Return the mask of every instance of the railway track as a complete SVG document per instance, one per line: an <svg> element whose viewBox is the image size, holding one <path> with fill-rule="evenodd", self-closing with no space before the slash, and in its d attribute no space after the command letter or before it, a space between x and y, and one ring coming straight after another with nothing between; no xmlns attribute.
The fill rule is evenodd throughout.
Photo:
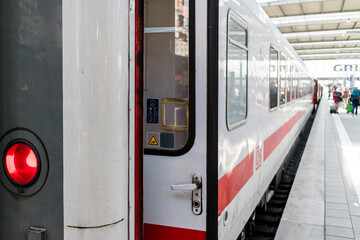
<svg viewBox="0 0 360 240"><path fill-rule="evenodd" d="M255 229L251 236L248 236L247 240L273 240L276 234L278 226L279 226L284 209L299 165L306 145L307 140L311 130L312 125L316 115L316 111L309 119L306 124L302 133L297 142L293 152L290 156L279 185L272 198L267 204L266 211L262 209L257 210L256 214L254 227Z"/></svg>

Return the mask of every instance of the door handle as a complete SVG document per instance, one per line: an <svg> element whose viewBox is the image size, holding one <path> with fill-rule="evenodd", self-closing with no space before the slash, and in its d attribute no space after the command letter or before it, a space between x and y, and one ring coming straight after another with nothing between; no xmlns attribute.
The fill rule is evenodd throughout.
<svg viewBox="0 0 360 240"><path fill-rule="evenodd" d="M177 185L171 185L171 190L176 191L191 191L196 190L198 189L198 185L194 184L179 184Z"/></svg>
<svg viewBox="0 0 360 240"><path fill-rule="evenodd" d="M192 191L192 210L195 215L200 215L202 212L202 179L201 175L197 174L193 174L192 179L192 183L190 184L175 184L170 186L171 190L176 191Z"/></svg>

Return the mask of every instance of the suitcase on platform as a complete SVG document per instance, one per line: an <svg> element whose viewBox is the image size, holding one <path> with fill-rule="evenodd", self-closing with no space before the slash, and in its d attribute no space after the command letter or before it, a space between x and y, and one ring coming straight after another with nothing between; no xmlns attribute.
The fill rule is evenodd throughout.
<svg viewBox="0 0 360 240"><path fill-rule="evenodd" d="M352 104L347 104L347 113L352 112Z"/></svg>
<svg viewBox="0 0 360 240"><path fill-rule="evenodd" d="M331 105L330 108L330 113L337 113L337 106L335 105Z"/></svg>

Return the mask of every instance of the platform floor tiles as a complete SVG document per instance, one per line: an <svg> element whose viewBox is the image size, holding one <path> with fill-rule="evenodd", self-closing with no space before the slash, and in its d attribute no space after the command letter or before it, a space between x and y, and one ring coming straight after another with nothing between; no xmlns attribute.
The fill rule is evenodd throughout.
<svg viewBox="0 0 360 240"><path fill-rule="evenodd" d="M329 105L334 103L330 100L323 99L319 107L296 177L275 238L277 240L346 240L351 239L360 240L360 146L360 111L358 117L347 114L345 109L339 108L339 114L329 114Z"/></svg>

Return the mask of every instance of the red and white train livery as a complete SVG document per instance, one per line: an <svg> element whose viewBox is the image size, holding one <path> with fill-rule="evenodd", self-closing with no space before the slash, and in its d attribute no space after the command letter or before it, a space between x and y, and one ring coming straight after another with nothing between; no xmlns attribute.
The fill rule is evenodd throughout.
<svg viewBox="0 0 360 240"><path fill-rule="evenodd" d="M0 4L0 57L0 97L1 101L0 142L1 161L0 180L0 239L16 240L111 239L159 240L164 239L235 239L246 236L245 225L253 219L255 208L265 206L278 184L286 158L313 109L314 83L298 55L256 2L251 0L133 0L125 1L105 0L101 1L87 0L3 0Z"/></svg>

